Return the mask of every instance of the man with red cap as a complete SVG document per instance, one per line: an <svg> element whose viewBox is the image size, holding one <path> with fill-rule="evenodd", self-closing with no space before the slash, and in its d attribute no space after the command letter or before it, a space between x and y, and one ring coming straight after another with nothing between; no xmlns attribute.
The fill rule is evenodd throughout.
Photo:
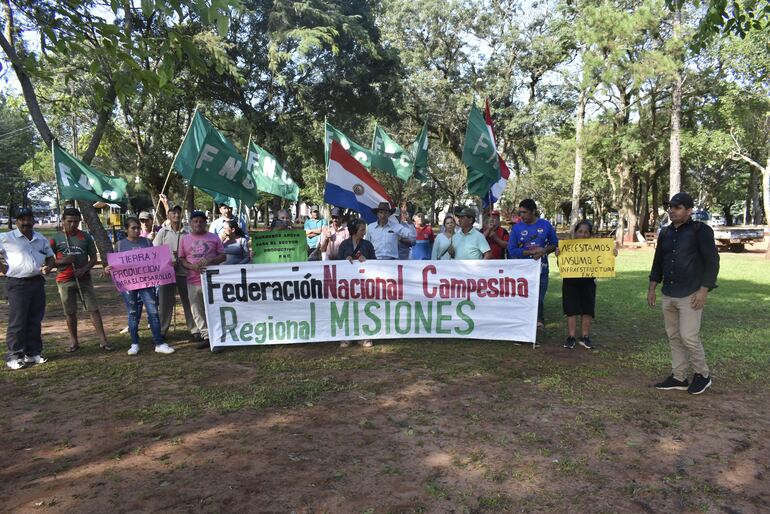
<svg viewBox="0 0 770 514"><path fill-rule="evenodd" d="M490 213L483 233L489 245L492 255L491 259L505 259L509 238L509 232L500 225L500 212L493 210Z"/></svg>

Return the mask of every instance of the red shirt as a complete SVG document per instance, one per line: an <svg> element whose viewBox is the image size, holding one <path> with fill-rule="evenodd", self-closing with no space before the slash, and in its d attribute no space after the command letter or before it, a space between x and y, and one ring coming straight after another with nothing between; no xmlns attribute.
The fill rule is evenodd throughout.
<svg viewBox="0 0 770 514"><path fill-rule="evenodd" d="M416 241L427 240L433 243L435 236L432 227L429 225L425 225L420 228L416 230Z"/></svg>
<svg viewBox="0 0 770 514"><path fill-rule="evenodd" d="M494 241L494 240L491 236L486 238L491 250L492 254L492 259L504 259L505 255L506 247L502 247ZM503 240L507 243L509 240L509 233L503 227L498 227L495 232L499 238Z"/></svg>

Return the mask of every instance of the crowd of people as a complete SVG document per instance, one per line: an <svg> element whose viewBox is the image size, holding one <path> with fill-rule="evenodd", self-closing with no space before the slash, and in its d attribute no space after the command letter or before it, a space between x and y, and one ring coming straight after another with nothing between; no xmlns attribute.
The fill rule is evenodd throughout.
<svg viewBox="0 0 770 514"><path fill-rule="evenodd" d="M558 253L558 236L550 222L539 217L537 205L531 198L520 201L510 232L502 226L500 212L492 210L481 230L474 227L478 213L470 207L446 216L437 234L421 212L411 214L384 202L373 209L377 220L368 224L357 216L346 221L340 208L331 208L329 224L315 208L304 225L309 260L443 260L532 259L540 262L540 289L537 312L537 328L544 327L544 300L548 286L550 253ZM173 283L121 292L126 308L131 344L127 354L136 356L140 351L139 325L143 309L146 313L156 353L171 354L175 349L166 341L178 296L182 304L187 328L197 347L218 353L222 348L210 345L200 276L209 265L251 263L252 259L247 224L226 203L219 206L220 216L209 224L205 211L192 211L186 226L182 221L182 208L161 195L168 219L158 227L148 211L124 220L125 237L115 243L116 252L165 245L170 249L177 278ZM62 229L49 240L33 229L35 221L31 210L23 209L17 214L15 230L0 234L0 270L7 278L6 292L10 306L7 333L8 358L7 367L14 370L46 361L42 354L41 324L45 311L44 276L57 268L56 281L69 332L68 352L78 351L78 312L81 305L88 314L104 351L113 350L107 339L90 272L98 262L94 238L79 228L82 218L79 210L69 207L62 211ZM672 375L654 387L666 390L685 389L696 395L712 385L700 336L701 318L708 292L715 287L720 262L710 227L690 219L694 201L687 193L673 195L668 206L672 225L661 231L650 275L648 302L651 307L656 306L656 286L662 282L664 320L672 354ZM593 349L590 332L595 312L596 284L593 278L562 280L562 307L567 320L567 337L563 347ZM290 212L279 210L270 227L272 231L293 228ZM593 237L592 224L584 219L572 228L575 238ZM691 365L695 372L690 384L687 371ZM358 342L366 348L374 343L368 339ZM108 264L103 270L109 276L113 269ZM582 335L577 339L578 316ZM342 341L341 347L351 346L351 341Z"/></svg>

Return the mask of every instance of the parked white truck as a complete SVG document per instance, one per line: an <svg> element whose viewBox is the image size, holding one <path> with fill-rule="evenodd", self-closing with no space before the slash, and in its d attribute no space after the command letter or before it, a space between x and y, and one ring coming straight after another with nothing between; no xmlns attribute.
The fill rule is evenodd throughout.
<svg viewBox="0 0 770 514"><path fill-rule="evenodd" d="M764 227L751 225L727 226L723 223L715 222L709 212L701 209L695 209L691 216L693 220L702 222L710 225L714 232L714 238L717 244L720 249L727 249L734 252L740 252L744 250L746 244L752 245L755 243L761 243L764 238ZM660 225L661 228L667 226L670 222L666 213L661 220Z"/></svg>

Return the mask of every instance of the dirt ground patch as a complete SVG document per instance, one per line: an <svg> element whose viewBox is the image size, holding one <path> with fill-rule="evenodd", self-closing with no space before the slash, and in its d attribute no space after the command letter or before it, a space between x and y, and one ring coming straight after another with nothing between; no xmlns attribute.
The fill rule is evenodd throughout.
<svg viewBox="0 0 770 514"><path fill-rule="evenodd" d="M117 350L110 354L98 350L93 328L82 322L83 348L75 354L64 354L66 329L60 306L52 300L44 327L49 362L27 370L0 373L3 449L0 453L0 509L9 512L511 512L770 512L767 386L725 377L703 396L657 391L649 386L658 377L629 359L639 345L615 331L597 329L600 352L561 349L561 320L548 324L540 349L489 341L398 341L345 351L331 343L236 350L217 355L196 350L176 332L174 356L157 355L145 347L139 357L126 356L127 336L113 336ZM108 331L114 335L125 325L125 314L111 285L100 281L98 290ZM657 341L662 338L662 322L650 327ZM7 318L7 305L1 304L0 321Z"/></svg>

